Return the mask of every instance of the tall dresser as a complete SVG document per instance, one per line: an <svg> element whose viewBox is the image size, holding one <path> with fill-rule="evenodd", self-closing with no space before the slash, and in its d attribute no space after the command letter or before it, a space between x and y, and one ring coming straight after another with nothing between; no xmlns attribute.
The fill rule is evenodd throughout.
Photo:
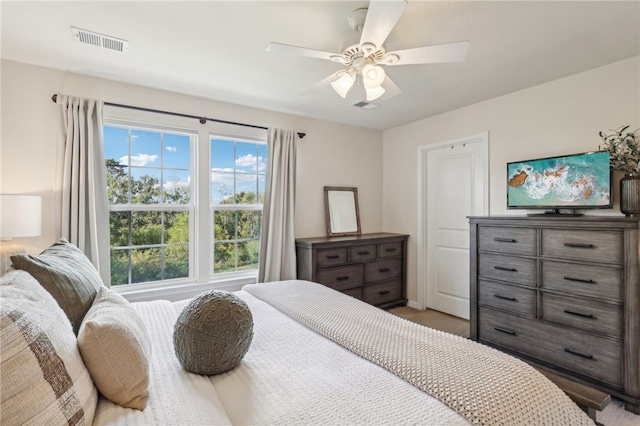
<svg viewBox="0 0 640 426"><path fill-rule="evenodd" d="M297 274L299 279L317 282L381 308L406 304L406 271L407 235L387 233L374 233L355 236L302 238L296 240L297 264Z"/></svg>
<svg viewBox="0 0 640 426"><path fill-rule="evenodd" d="M471 269L471 338L515 355L535 365L604 391L624 400L626 409L640 414L639 289L638 231L640 219L620 217L503 217L470 217Z"/></svg>

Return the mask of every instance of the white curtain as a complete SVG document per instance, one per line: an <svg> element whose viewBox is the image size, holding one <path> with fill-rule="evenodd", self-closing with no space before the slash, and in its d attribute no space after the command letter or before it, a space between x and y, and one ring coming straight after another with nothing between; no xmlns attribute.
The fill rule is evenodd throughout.
<svg viewBox="0 0 640 426"><path fill-rule="evenodd" d="M296 182L296 131L269 128L268 133L267 149L268 153L268 164L266 177L260 252L259 273L258 282L267 282L292 279L296 279L296 267L294 214Z"/></svg>
<svg viewBox="0 0 640 426"><path fill-rule="evenodd" d="M99 272L105 284L109 287L109 226L106 171L103 149L102 129L103 123L103 102L63 95L58 95L57 102L61 107L60 140L64 147L64 155L60 185L62 207L61 214L62 235L84 252Z"/></svg>

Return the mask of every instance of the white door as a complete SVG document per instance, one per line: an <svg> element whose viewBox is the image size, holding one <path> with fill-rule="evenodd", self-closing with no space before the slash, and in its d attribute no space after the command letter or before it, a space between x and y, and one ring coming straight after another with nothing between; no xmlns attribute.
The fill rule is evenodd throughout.
<svg viewBox="0 0 640 426"><path fill-rule="evenodd" d="M470 288L469 257L469 229L467 216L488 214L488 168L487 164L488 137L486 133L441 144L425 149L423 177L425 181L422 185L426 218L426 243L422 245L426 250L426 268L422 285L426 285L426 307L467 319L469 319L469 294Z"/></svg>

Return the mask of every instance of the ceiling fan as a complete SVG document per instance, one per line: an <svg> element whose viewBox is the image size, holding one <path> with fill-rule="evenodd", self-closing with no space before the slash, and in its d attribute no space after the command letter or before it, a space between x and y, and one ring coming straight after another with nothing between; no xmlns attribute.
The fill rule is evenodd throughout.
<svg viewBox="0 0 640 426"><path fill-rule="evenodd" d="M371 0L368 8L355 9L348 17L349 24L356 31L361 33L360 43L348 47L341 53L333 53L285 44L272 42L267 47L267 52L288 54L329 60L347 67L332 74L315 85L311 89L319 89L329 85L344 99L357 80L361 79L366 92L366 101L372 101L387 93L385 100L402 92L398 86L388 77L382 65L388 66L453 62L464 61L470 42L465 41L387 52L383 45L385 41L405 9L407 4L406 0Z"/></svg>

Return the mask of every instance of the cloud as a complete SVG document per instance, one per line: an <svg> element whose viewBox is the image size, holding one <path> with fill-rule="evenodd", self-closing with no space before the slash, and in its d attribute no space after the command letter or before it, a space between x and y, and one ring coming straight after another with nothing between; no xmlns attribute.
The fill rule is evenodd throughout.
<svg viewBox="0 0 640 426"><path fill-rule="evenodd" d="M250 167L252 171L257 171L262 172L266 170L266 159L261 156L258 157L252 154L248 154L243 156L239 156L236 160L236 165L239 167Z"/></svg>
<svg viewBox="0 0 640 426"><path fill-rule="evenodd" d="M173 146L168 146L167 145L166 150L170 152L175 152L177 151L177 147Z"/></svg>
<svg viewBox="0 0 640 426"><path fill-rule="evenodd" d="M158 157L157 155L139 154L137 155L133 155L130 159L131 161L129 162L129 157L127 156L120 157L120 161L119 164L122 165L141 166L145 166L149 163L154 163Z"/></svg>

